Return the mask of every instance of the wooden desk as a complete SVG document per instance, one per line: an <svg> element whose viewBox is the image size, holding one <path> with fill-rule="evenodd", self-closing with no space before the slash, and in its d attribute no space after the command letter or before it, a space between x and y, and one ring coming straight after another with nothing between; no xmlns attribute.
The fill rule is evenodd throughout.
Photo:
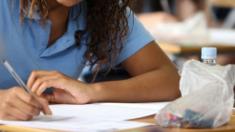
<svg viewBox="0 0 235 132"><path fill-rule="evenodd" d="M233 115L230 122L226 125L218 128L212 129L189 129L173 128L163 128L157 125L149 126L142 128L133 129L121 131L122 132L235 132L235 115ZM154 116L149 116L151 117L147 117L142 119L135 120L137 121L142 122L154 123L155 121L153 117Z"/></svg>
<svg viewBox="0 0 235 132"><path fill-rule="evenodd" d="M231 8L235 8L235 1L233 0L209 0L209 1L213 6L226 7Z"/></svg>
<svg viewBox="0 0 235 132"><path fill-rule="evenodd" d="M214 129L189 129L171 128L163 128L157 125L148 126L143 128L140 128L125 130L119 132L235 132L235 115L233 115L230 122L226 125L222 127ZM17 132L21 131L26 132L60 132L58 131L46 130L42 129L38 129L26 128L20 127L6 126L2 125L1 127L0 125L0 129L9 132ZM149 123L155 123L154 116L148 116L150 117L146 117L141 119L132 120L135 121Z"/></svg>
<svg viewBox="0 0 235 132"><path fill-rule="evenodd" d="M204 47L199 45L191 46L190 44L190 46L179 44L170 43L162 42L158 42L158 43L163 50L164 51L169 54L184 55L188 55L195 54L200 55L201 51L201 47ZM209 46L217 47L219 55L220 54L227 54L234 53L235 55L235 45L233 46L229 46L228 44L228 46L220 44L214 44L216 45L211 45Z"/></svg>

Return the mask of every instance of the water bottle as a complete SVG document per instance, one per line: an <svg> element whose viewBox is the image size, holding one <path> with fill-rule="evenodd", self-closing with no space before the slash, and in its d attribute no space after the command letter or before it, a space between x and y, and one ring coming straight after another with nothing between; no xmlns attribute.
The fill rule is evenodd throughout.
<svg viewBox="0 0 235 132"><path fill-rule="evenodd" d="M217 52L217 48L213 47L203 47L201 50L201 59L203 63L210 65L216 65Z"/></svg>

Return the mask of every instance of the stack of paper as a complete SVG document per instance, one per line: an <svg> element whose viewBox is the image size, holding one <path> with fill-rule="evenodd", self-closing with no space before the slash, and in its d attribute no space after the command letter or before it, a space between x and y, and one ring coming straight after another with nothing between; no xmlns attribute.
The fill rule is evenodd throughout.
<svg viewBox="0 0 235 132"><path fill-rule="evenodd" d="M67 131L107 131L127 129L131 128L142 127L150 124L146 123L132 122L127 120L138 118L151 115L160 112L158 111L169 103L97 103L99 104L76 105L52 105L50 106L53 112L53 116L49 117L45 116L40 116L35 118L31 121L0 121L0 124L12 125L17 126L22 126L36 128L53 129Z"/></svg>

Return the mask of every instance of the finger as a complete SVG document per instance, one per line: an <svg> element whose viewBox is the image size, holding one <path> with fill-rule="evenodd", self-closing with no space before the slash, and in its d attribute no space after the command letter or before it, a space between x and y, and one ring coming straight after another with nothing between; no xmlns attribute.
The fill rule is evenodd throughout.
<svg viewBox="0 0 235 132"><path fill-rule="evenodd" d="M18 101L14 101L16 102L11 105L16 108L23 113L24 113L28 116L36 116L40 114L40 107L36 107L23 101L22 99L18 98L19 99L15 99Z"/></svg>
<svg viewBox="0 0 235 132"><path fill-rule="evenodd" d="M48 80L56 79L58 77L51 75L47 75L49 76L44 76L40 77L35 80L33 85L32 86L31 91L34 93L36 93L40 85L44 82Z"/></svg>
<svg viewBox="0 0 235 132"><path fill-rule="evenodd" d="M42 110L45 115L52 115L52 112L49 106L48 101L42 98L38 97L37 99L40 103L42 106Z"/></svg>
<svg viewBox="0 0 235 132"><path fill-rule="evenodd" d="M2 120L7 120L11 121L20 120L20 119L11 114L7 114L0 117Z"/></svg>
<svg viewBox="0 0 235 132"><path fill-rule="evenodd" d="M75 104L77 103L76 98L72 96L72 95L65 91L63 90L57 89L53 91L53 94L47 95L49 94L44 94L43 97L47 99L50 103L54 103L67 104Z"/></svg>
<svg viewBox="0 0 235 132"><path fill-rule="evenodd" d="M42 97L48 101L50 103L55 104L53 103L58 103L55 98L54 94L44 94L40 97ZM53 92L54 92L54 91L53 90Z"/></svg>
<svg viewBox="0 0 235 132"><path fill-rule="evenodd" d="M65 89L66 84L65 86L65 80L62 78L53 78L55 79L48 80L41 83L41 84L35 93L39 96L41 96L41 94L48 88L52 88L50 87L57 89Z"/></svg>
<svg viewBox="0 0 235 132"><path fill-rule="evenodd" d="M15 98L17 97L13 98L11 98L15 101L13 102L4 102L4 107L1 111L0 118L3 119L10 119L7 117L11 117L11 119L18 120L25 120L29 118L31 116L26 113L19 110L19 107L15 107L14 104L20 100Z"/></svg>
<svg viewBox="0 0 235 132"><path fill-rule="evenodd" d="M29 77L27 84L27 85L30 89L34 83L34 82L38 77L48 75L53 73L48 71L44 71L40 70L42 71L32 71L32 72Z"/></svg>
<svg viewBox="0 0 235 132"><path fill-rule="evenodd" d="M51 87L56 88L60 88L55 86L58 85L55 83L59 83L60 80L54 79L53 80L49 80L45 81L42 83L41 84L38 89L37 88L36 94L40 96L46 89Z"/></svg>
<svg viewBox="0 0 235 132"><path fill-rule="evenodd" d="M34 96L28 93L21 88L16 92L18 92L17 97L21 100L26 104L30 105L38 109L40 109L42 107L40 103L36 100Z"/></svg>
<svg viewBox="0 0 235 132"><path fill-rule="evenodd" d="M29 120L33 118L33 115L29 114L25 112L23 112L18 109L20 107L16 107L12 106L10 109L8 114L7 115L8 120L10 118L12 120L23 120L24 121Z"/></svg>

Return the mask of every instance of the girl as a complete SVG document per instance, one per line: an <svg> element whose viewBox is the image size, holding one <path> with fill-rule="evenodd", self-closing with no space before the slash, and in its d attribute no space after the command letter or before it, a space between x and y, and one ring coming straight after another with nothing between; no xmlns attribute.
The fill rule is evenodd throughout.
<svg viewBox="0 0 235 132"><path fill-rule="evenodd" d="M139 102L172 100L180 96L178 87L179 77L175 67L155 42L152 36L147 32L128 7L132 0L32 0L0 0L0 38L5 55L21 77L26 81L29 88L36 94L46 99L51 103L65 103L80 104L111 101L118 102ZM0 70L0 95L1 99L0 104L0 119L28 120L39 113L42 108L46 113L50 113L45 101L38 101L37 97L27 94L20 88L13 86L18 86L1 65ZM120 64L130 74L131 78L125 80L94 83L86 83L76 80L86 64L90 65L95 74L103 67L113 68ZM53 88L53 93L45 95L41 94L48 88Z"/></svg>

